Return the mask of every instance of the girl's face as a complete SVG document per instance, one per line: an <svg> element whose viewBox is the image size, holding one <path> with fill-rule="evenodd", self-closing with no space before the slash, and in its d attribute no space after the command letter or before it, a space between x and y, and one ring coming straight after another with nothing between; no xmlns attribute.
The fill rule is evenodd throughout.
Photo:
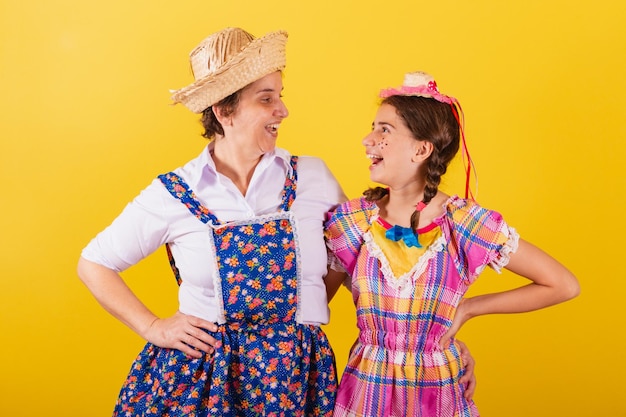
<svg viewBox="0 0 626 417"><path fill-rule="evenodd" d="M416 140L402 118L397 113L394 106L387 104L382 104L379 108L372 126L372 131L364 138L362 142L366 149L366 155L371 160L370 171L370 177L372 181L394 188L402 187L408 183L414 182L417 175L420 159L418 158L420 145L423 141Z"/></svg>
<svg viewBox="0 0 626 417"><path fill-rule="evenodd" d="M276 144L280 124L288 115L288 111L282 99L281 93L283 88L281 71L277 71L258 80L245 87L241 92L240 100L235 111L229 118L228 133L225 132L226 136L237 138L241 145L254 152L266 153L273 150Z"/></svg>

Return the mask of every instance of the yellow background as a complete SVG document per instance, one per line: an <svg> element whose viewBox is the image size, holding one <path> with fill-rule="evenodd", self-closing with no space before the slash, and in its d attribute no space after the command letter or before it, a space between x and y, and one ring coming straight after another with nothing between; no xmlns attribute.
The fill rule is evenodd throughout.
<svg viewBox="0 0 626 417"><path fill-rule="evenodd" d="M466 133L479 176L479 203L502 212L524 237L549 251L573 270L582 284L582 296L569 303L525 315L482 317L468 323L460 335L476 357L478 384L475 399L484 417L624 416L625 339L624 206L626 150L626 63L626 7L623 1L542 0L406 1L186 0L33 1L1 0L0 7L0 166L3 189L0 194L1 330L0 416L108 416L129 366L144 342L100 308L76 277L75 267L81 248L159 173L175 168L198 154L205 143L197 117L181 106L170 107L168 91L191 83L187 53L205 36L226 26L242 26L257 36L280 28L290 32L284 97L291 114L281 128L279 144L295 153L322 156L352 197L369 185L366 161L360 141L370 128L379 88L399 85L405 72L420 69L434 74L442 91L458 97L466 113ZM163 250L124 274L141 298L160 315L172 314L176 308L176 287ZM332 304L332 323L326 327L342 368L355 335L353 307L345 289ZM507 288L523 282L507 273L499 276L488 270L471 291L476 293ZM450 193L462 193L462 174L457 160L442 185Z"/></svg>

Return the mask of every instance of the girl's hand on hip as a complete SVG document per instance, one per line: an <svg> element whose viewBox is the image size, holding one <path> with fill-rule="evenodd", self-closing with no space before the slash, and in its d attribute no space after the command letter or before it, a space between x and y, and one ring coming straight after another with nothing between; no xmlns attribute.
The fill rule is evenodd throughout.
<svg viewBox="0 0 626 417"><path fill-rule="evenodd" d="M469 350L465 344L461 341L457 339L456 342L460 348L460 352L462 360L465 365L464 371L465 371L464 375L459 379L460 384L465 385L465 389L464 396L467 401L471 400L474 394L476 386L476 378L474 373L475 361Z"/></svg>

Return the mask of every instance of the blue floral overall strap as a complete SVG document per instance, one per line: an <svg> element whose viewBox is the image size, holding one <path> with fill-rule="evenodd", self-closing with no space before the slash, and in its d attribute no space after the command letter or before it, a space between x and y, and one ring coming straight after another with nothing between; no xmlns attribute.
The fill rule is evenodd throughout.
<svg viewBox="0 0 626 417"><path fill-rule="evenodd" d="M298 156L292 156L290 162L292 170L292 176L287 175L286 178L282 194L282 203L280 209L283 211L289 211L294 200L296 196L297 180L297 168Z"/></svg>
<svg viewBox="0 0 626 417"><path fill-rule="evenodd" d="M159 179L174 198L180 200L189 210L192 214L205 224L211 222L216 225L221 224L217 217L199 202L195 193L186 183L184 180L173 172L158 175ZM298 156L291 156L290 163L292 170L292 175L287 175L285 181L282 193L280 210L285 211L289 210L296 196L297 180L297 168ZM170 265L173 271L178 284L182 282L178 268L176 266L169 244L166 244L166 249Z"/></svg>

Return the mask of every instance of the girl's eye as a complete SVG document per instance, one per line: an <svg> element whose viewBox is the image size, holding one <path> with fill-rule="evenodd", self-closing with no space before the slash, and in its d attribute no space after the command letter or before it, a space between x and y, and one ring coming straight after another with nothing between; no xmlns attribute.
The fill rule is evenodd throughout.
<svg viewBox="0 0 626 417"><path fill-rule="evenodd" d="M385 133L389 133L389 129L385 126L382 127L382 132Z"/></svg>

